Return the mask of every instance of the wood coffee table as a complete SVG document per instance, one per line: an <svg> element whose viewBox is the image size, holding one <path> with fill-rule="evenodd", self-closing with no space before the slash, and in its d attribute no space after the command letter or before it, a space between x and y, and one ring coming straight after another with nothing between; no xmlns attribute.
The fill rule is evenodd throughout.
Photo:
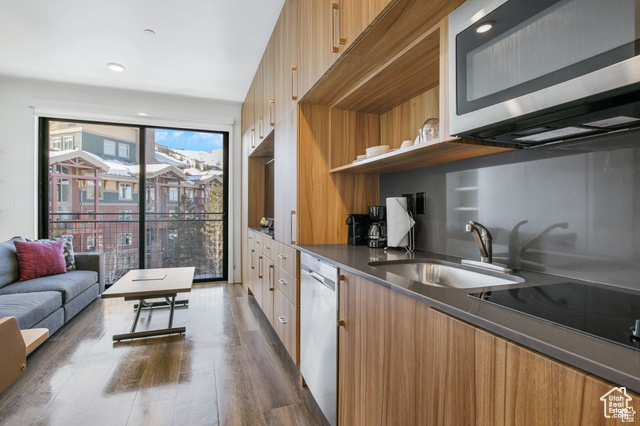
<svg viewBox="0 0 640 426"><path fill-rule="evenodd" d="M114 298L123 297L125 301L134 300L140 301L136 307L135 318L130 333L113 335L113 341L137 338L149 337L186 332L186 327L173 327L173 318L177 293L190 292L196 267L184 267L182 268L167 268L136 270L131 270L121 278L102 294L101 298ZM151 308L159 306L170 307L168 328L135 332L143 305ZM149 303L144 300L150 298L166 298L168 302L155 302Z"/></svg>

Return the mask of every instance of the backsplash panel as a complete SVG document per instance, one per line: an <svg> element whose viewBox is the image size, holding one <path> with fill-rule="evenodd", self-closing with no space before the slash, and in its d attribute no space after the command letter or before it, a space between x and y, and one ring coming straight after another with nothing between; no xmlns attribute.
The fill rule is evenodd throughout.
<svg viewBox="0 0 640 426"><path fill-rule="evenodd" d="M380 176L380 200L406 193L427 192L426 214L416 217L416 249L479 260L479 252L470 233L464 232L465 224L470 220L475 220L488 227L494 238L494 261L514 267L595 282L640 289L640 167L640 148L628 148L633 141L625 140L622 148L603 151L574 153L551 150L525 150L426 168Z"/></svg>

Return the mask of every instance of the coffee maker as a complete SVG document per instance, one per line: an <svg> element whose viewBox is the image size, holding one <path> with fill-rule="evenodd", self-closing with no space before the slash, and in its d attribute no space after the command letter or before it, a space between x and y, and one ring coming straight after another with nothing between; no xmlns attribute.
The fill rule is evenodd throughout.
<svg viewBox="0 0 640 426"><path fill-rule="evenodd" d="M346 223L348 226L349 233L348 236L348 244L353 245L367 245L368 241L368 232L371 222L370 217L366 214L349 214Z"/></svg>
<svg viewBox="0 0 640 426"><path fill-rule="evenodd" d="M369 217L372 223L369 228L368 235L368 246L371 248L382 248L386 247L387 243L386 214L386 206L369 206Z"/></svg>

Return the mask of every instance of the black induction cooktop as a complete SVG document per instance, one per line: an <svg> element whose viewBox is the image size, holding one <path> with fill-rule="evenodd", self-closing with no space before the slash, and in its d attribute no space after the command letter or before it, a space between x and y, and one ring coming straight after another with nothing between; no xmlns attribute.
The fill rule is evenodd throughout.
<svg viewBox="0 0 640 426"><path fill-rule="evenodd" d="M640 340L631 336L631 330L635 325L635 320L640 318L640 291L635 293L610 289L572 282L566 282L555 284L470 294L470 296L575 330L598 337L629 347L640 350Z"/></svg>

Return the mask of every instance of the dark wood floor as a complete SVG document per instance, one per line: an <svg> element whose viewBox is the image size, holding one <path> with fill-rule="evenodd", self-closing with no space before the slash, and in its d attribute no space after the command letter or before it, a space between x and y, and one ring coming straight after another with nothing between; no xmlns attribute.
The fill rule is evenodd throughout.
<svg viewBox="0 0 640 426"><path fill-rule="evenodd" d="M133 303L118 299L96 300L48 340L29 357L26 373L0 396L0 425L50 424L55 425L236 425L321 425L325 423L307 390L299 386L297 369L281 344L254 300L248 296L240 284L211 284L194 287L188 308L175 310L174 326L187 326L186 336L172 336L113 343L111 335L129 331L133 317ZM143 311L139 328L164 328L168 319L168 310Z"/></svg>

